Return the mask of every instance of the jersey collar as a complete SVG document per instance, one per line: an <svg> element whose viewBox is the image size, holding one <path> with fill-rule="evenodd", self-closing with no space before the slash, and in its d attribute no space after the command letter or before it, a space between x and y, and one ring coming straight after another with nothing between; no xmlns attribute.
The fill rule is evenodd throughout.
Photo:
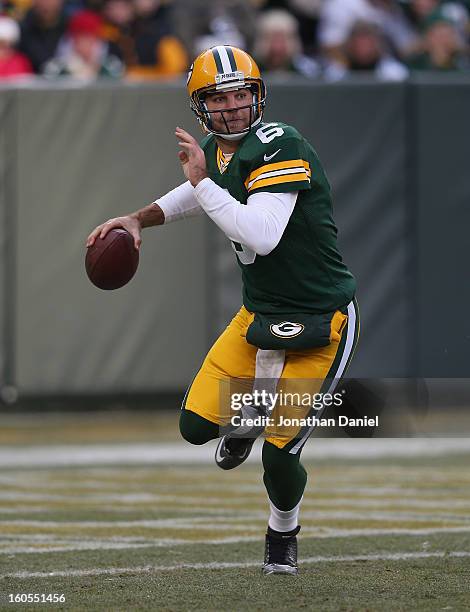
<svg viewBox="0 0 470 612"><path fill-rule="evenodd" d="M217 165L220 173L223 174L226 170L234 154L235 153L229 154L224 154L221 150L217 144L216 145L216 155Z"/></svg>

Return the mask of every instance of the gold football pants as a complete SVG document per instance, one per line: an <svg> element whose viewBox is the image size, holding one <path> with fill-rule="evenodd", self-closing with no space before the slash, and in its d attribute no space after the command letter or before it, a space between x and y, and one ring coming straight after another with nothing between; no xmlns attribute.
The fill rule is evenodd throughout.
<svg viewBox="0 0 470 612"><path fill-rule="evenodd" d="M284 365L277 389L292 398L291 404L276 405L273 414L273 424L267 426L264 434L267 441L294 454L298 453L313 430L309 425L280 425L281 420L295 423L314 413L311 405L300 403L299 399L318 393L333 394L335 386L344 375L356 346L359 330L359 319L357 305L354 299L343 311L336 311L331 323L330 344L324 347L305 350L286 350ZM246 341L246 331L255 316L243 306L211 348L188 390L183 403L183 407L220 426L228 425L233 412L230 408L230 398L233 393L250 393L253 385L257 348Z"/></svg>

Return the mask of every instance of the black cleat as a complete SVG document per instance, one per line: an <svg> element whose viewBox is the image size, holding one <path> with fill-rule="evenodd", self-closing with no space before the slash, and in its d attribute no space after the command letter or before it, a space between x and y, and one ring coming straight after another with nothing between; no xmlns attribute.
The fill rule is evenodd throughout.
<svg viewBox="0 0 470 612"><path fill-rule="evenodd" d="M268 526L265 545L265 561L262 569L265 575L274 574L298 575L297 556L297 539L296 537L300 530L300 526L289 532L278 532L272 529Z"/></svg>
<svg viewBox="0 0 470 612"><path fill-rule="evenodd" d="M237 438L226 435L220 439L216 450L215 457L216 464L223 470L228 470L236 468L248 458L256 438Z"/></svg>

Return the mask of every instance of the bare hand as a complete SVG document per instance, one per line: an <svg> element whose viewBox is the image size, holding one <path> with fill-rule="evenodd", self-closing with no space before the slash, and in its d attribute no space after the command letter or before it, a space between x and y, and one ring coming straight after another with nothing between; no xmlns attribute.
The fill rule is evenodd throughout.
<svg viewBox="0 0 470 612"><path fill-rule="evenodd" d="M175 134L179 140L178 143L182 150L178 154L184 174L194 187L201 181L208 176L206 166L206 162L204 153L196 140L187 132L181 128L176 127Z"/></svg>
<svg viewBox="0 0 470 612"><path fill-rule="evenodd" d="M128 231L134 239L134 246L138 251L142 243L141 236L141 225L138 219L132 215L120 217L111 219L104 223L97 226L90 234L87 239L86 244L87 248L93 245L95 241L98 237L103 239L110 230L116 228L122 228Z"/></svg>

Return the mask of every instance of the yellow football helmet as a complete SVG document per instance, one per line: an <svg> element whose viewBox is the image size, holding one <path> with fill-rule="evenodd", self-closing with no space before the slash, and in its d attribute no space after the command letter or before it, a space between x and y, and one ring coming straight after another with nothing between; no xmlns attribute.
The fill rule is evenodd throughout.
<svg viewBox="0 0 470 612"><path fill-rule="evenodd" d="M205 131L212 133L225 139L236 140L243 138L252 128L261 122L266 98L266 88L260 74L259 68L251 56L239 48L225 45L213 47L200 54L194 61L189 70L187 84L191 108ZM250 106L250 125L241 132L231 132L226 122L227 133L218 133L213 130L211 112L221 113L225 122L223 113L229 111L208 111L205 101L205 96L209 93L224 91L232 91L244 88L249 88L253 95L253 100Z"/></svg>

